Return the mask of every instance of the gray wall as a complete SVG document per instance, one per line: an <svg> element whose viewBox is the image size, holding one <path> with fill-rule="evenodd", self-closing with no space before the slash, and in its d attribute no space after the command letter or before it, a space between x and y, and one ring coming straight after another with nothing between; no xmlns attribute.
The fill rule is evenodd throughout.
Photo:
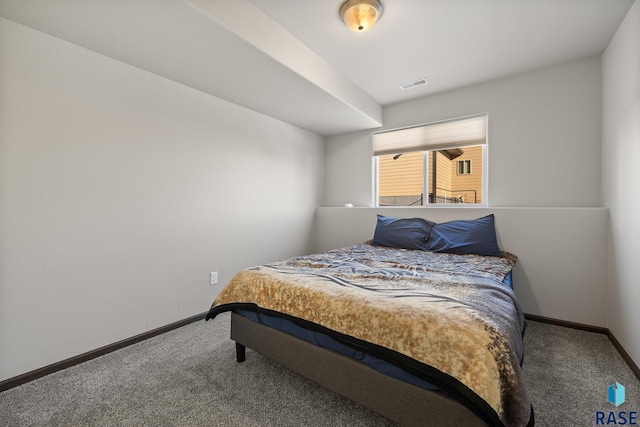
<svg viewBox="0 0 640 427"><path fill-rule="evenodd" d="M324 148L321 137L0 18L0 248L0 381L205 311L223 284L241 268L313 250L312 224L315 208L322 203ZM209 272L219 270L220 286L209 287Z"/></svg>
<svg viewBox="0 0 640 427"><path fill-rule="evenodd" d="M487 112L489 116L488 148L489 152L488 173L489 185L488 206L527 207L601 207L601 62L598 56L512 77L389 106L384 109L384 129L391 129ZM364 131L328 138L326 150L326 195L325 206L342 206L346 203L362 206L373 206L371 139L371 131Z"/></svg>
<svg viewBox="0 0 640 427"><path fill-rule="evenodd" d="M603 183L605 205L610 211L609 272L608 305L609 327L636 363L640 364L640 289L640 265L638 261L640 252L640 201L638 197L640 144L640 2L636 1L629 12L603 56Z"/></svg>

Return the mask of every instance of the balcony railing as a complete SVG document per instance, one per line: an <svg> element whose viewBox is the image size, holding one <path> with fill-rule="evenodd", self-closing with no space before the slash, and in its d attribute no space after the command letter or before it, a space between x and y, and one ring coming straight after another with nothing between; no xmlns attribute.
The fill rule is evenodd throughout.
<svg viewBox="0 0 640 427"><path fill-rule="evenodd" d="M450 190L445 188L437 187L435 188L441 192L436 194L430 193L428 195L428 204L457 204L468 203L466 204L478 203L477 190L473 189L463 190ZM379 206L422 206L424 197L421 193L420 195L406 196L380 196L378 201ZM473 196L468 196L471 192Z"/></svg>
<svg viewBox="0 0 640 427"><path fill-rule="evenodd" d="M473 189L452 190L440 187L436 187L436 194L429 193L429 203L478 203L477 194L477 190ZM467 201L467 193L473 193L473 201ZM439 190L444 194L438 194L437 191Z"/></svg>

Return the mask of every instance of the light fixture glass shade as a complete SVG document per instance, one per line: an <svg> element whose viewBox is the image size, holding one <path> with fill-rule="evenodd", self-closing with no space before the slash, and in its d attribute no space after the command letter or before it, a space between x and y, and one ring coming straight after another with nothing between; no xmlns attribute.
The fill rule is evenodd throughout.
<svg viewBox="0 0 640 427"><path fill-rule="evenodd" d="M377 0L347 0L342 6L340 12L341 16L348 28L355 32L362 32L367 30L373 26L382 13L382 4Z"/></svg>

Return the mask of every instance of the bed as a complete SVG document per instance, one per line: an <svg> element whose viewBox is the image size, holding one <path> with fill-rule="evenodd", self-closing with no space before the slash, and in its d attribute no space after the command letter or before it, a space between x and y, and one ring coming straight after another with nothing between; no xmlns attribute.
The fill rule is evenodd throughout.
<svg viewBox="0 0 640 427"><path fill-rule="evenodd" d="M247 347L403 425L476 426L534 426L533 409L526 393L521 366L523 358L524 318L512 288L511 271L517 260L515 255L500 250L496 240L493 215L469 221L454 221L438 224L419 218L392 218L379 215L373 238L367 242L316 254L302 256L246 269L236 274L215 300L207 316L207 321L222 312L231 311L231 337L236 343L237 362L245 361Z"/></svg>

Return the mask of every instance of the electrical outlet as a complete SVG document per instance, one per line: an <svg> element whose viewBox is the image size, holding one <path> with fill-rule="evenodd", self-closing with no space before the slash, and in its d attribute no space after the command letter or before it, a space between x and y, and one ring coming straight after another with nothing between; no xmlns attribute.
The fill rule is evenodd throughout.
<svg viewBox="0 0 640 427"><path fill-rule="evenodd" d="M215 272L211 272L210 275L210 285L212 286L217 284L218 282L218 273L217 271Z"/></svg>

